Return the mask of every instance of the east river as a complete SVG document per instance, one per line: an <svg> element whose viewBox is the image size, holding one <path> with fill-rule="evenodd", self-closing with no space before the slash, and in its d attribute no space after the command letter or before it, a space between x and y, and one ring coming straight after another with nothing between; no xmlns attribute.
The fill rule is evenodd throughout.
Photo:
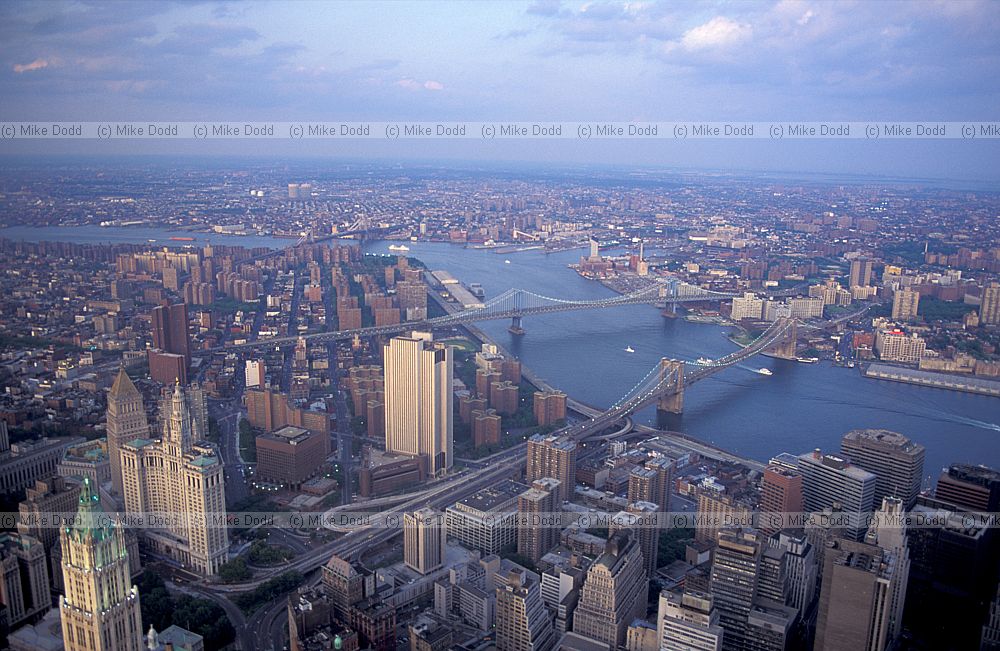
<svg viewBox="0 0 1000 651"><path fill-rule="evenodd" d="M863 378L857 369L838 368L827 363L805 364L757 356L743 365L722 371L686 390L683 413L670 426L736 453L763 461L780 452L837 451L841 435L854 428L885 428L900 432L927 447L925 475L936 479L939 469L952 462L982 463L1000 468L1000 399ZM516 337L507 332L508 322L483 322L479 327L517 355L539 375L577 399L597 407L607 407L631 389L663 356L691 361L700 357L717 358L737 348L726 339L724 327L663 318L652 306L636 305L528 317L524 319L525 336ZM581 278L566 265L579 260L580 250L545 255L537 250L506 255L440 243L408 242L408 255L422 261L430 270L445 269L466 284L481 283L489 299L510 288L523 288L554 298L591 299L615 295L599 283ZM0 238L87 242L142 242L156 238L160 244L183 244L165 240L176 233L150 228L109 229L96 227L27 229L15 227L0 230ZM227 243L249 246L288 246L291 241L262 237L241 237L183 233L198 238L194 244ZM388 254L388 242L369 242L363 245L366 253ZM640 421L655 425L655 412L651 408L638 415ZM774 371L770 377L754 372L763 366Z"/></svg>

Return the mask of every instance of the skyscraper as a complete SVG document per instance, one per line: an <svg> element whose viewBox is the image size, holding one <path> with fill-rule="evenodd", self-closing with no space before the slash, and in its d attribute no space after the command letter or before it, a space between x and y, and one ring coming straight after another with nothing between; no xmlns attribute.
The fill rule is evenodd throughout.
<svg viewBox="0 0 1000 651"><path fill-rule="evenodd" d="M51 608L51 601L45 549L40 541L33 536L13 533L0 533L0 622L4 629L36 620Z"/></svg>
<svg viewBox="0 0 1000 651"><path fill-rule="evenodd" d="M142 396L131 380L123 367L121 367L109 393L106 417L106 429L109 459L114 490L119 496L123 495L123 490L120 451L124 444L135 439L143 439L149 437L149 428Z"/></svg>
<svg viewBox="0 0 1000 651"><path fill-rule="evenodd" d="M444 521L440 512L428 507L404 515L404 561L407 566L421 574L426 574L443 566L446 538L446 531Z"/></svg>
<svg viewBox="0 0 1000 651"><path fill-rule="evenodd" d="M662 529L657 519L658 506L654 503L646 501L631 502L625 510L615 515L609 530L611 534L620 529L631 529L633 537L638 540L642 554L644 570L647 578L652 578L658 566L657 560L659 535Z"/></svg>
<svg viewBox="0 0 1000 651"><path fill-rule="evenodd" d="M901 499L906 509L912 508L921 489L925 448L899 433L878 429L865 429L848 432L842 439L841 451L853 464L875 475L876 481L873 505L880 506L884 497L896 497Z"/></svg>
<svg viewBox="0 0 1000 651"><path fill-rule="evenodd" d="M559 480L560 486L558 498L559 504L571 498L575 484L577 447L576 442L568 438L549 435L535 434L528 440L527 453L527 478L529 482L548 477Z"/></svg>
<svg viewBox="0 0 1000 651"><path fill-rule="evenodd" d="M68 651L143 651L139 594L137 588L131 582L126 544L122 529L113 527L109 519L99 520L101 509L99 493L85 478L79 497L78 518L73 524L61 530L62 568L65 593L59 600L64 648Z"/></svg>
<svg viewBox="0 0 1000 651"><path fill-rule="evenodd" d="M447 471L453 464L453 362L451 349L447 346L433 342L430 334L414 332L412 337L394 337L384 348L385 376L385 407L386 451L425 457L429 474L437 474Z"/></svg>
<svg viewBox="0 0 1000 651"><path fill-rule="evenodd" d="M839 538L829 540L824 556L825 563L814 647L815 651L840 651L847 649L858 651L883 651L892 640L890 624L894 583L900 580L892 554L875 545Z"/></svg>
<svg viewBox="0 0 1000 651"><path fill-rule="evenodd" d="M849 287L864 286L868 286L871 284L872 272L872 260L862 257L852 260L850 268L849 283Z"/></svg>
<svg viewBox="0 0 1000 651"><path fill-rule="evenodd" d="M607 644L614 648L624 643L628 625L636 618L644 615L647 587L639 543L630 530L625 529L615 532L607 542L604 553L589 568L584 584L580 600L574 615L573 632Z"/></svg>
<svg viewBox="0 0 1000 651"><path fill-rule="evenodd" d="M225 516L225 502L223 468L215 446L195 440L196 428L187 397L178 383L170 399L164 406L162 440L134 439L121 448L122 477L126 509L130 513L161 512L186 516L170 518L166 527L160 529L146 528L141 531L147 544L153 549L204 575L214 575L227 559L228 537L226 526L212 526L212 514Z"/></svg>
<svg viewBox="0 0 1000 651"><path fill-rule="evenodd" d="M151 312L152 335L154 347L168 353L184 355L186 364L190 364L190 336L188 318L187 305L182 303L171 305L163 305L155 307Z"/></svg>
<svg viewBox="0 0 1000 651"><path fill-rule="evenodd" d="M920 295L919 291L908 288L901 288L894 293L891 317L895 320L903 321L915 319L917 317Z"/></svg>
<svg viewBox="0 0 1000 651"><path fill-rule="evenodd" d="M713 552L710 582L713 603L719 614L719 623L725 632L723 648L727 650L741 650L745 648L748 635L748 621L756 591L758 568L761 556L761 545L757 535L751 531L724 530L718 533L717 546Z"/></svg>
<svg viewBox="0 0 1000 651"><path fill-rule="evenodd" d="M980 323L983 325L995 325L1000 324L1000 283L992 282L989 285L983 288L980 313Z"/></svg>
<svg viewBox="0 0 1000 651"><path fill-rule="evenodd" d="M902 620L910 568L909 547L907 543L907 533L904 503L899 498L885 497L876 513L873 524L866 537L866 542L877 545L893 557L894 566L894 577L890 599L889 632L890 639L896 639L902 631Z"/></svg>
<svg viewBox="0 0 1000 651"><path fill-rule="evenodd" d="M496 604L495 619L497 651L547 651L555 646L556 641L551 618L542 601L538 576L517 567L510 571L502 585L496 587Z"/></svg>
<svg viewBox="0 0 1000 651"><path fill-rule="evenodd" d="M816 512L839 505L847 520L842 534L854 540L861 540L867 527L865 514L870 513L873 509L877 478L874 474L852 464L844 458L828 454L822 454L819 449L799 456L799 470L803 476L803 493L805 510L811 513Z"/></svg>
<svg viewBox="0 0 1000 651"><path fill-rule="evenodd" d="M558 544L560 530L554 518L561 505L555 502L559 493L560 481L550 478L543 478L532 482L531 488L518 496L518 520L517 550L519 554L537 563L543 555Z"/></svg>
<svg viewBox="0 0 1000 651"><path fill-rule="evenodd" d="M769 536L789 526L785 514L802 513L803 502L802 475L796 470L792 470L776 464L771 464L764 470L761 485L761 495L759 525L759 529L765 536Z"/></svg>

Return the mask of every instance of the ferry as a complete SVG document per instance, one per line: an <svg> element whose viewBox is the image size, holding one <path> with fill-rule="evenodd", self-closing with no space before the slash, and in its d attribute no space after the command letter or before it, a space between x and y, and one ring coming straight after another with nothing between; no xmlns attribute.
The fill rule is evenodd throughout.
<svg viewBox="0 0 1000 651"><path fill-rule="evenodd" d="M504 264L511 264L511 263L509 259L505 259L504 262Z"/></svg>
<svg viewBox="0 0 1000 651"><path fill-rule="evenodd" d="M631 346L627 346L625 350L625 352L630 353L634 353L635 351Z"/></svg>
<svg viewBox="0 0 1000 651"><path fill-rule="evenodd" d="M817 363L820 359L816 357L796 357L796 361L803 363Z"/></svg>
<svg viewBox="0 0 1000 651"><path fill-rule="evenodd" d="M762 375L769 376L773 375L773 373L770 369L766 368L761 368L756 371L757 373Z"/></svg>
<svg viewBox="0 0 1000 651"><path fill-rule="evenodd" d="M395 252L405 252L411 250L405 245L389 245L388 250Z"/></svg>

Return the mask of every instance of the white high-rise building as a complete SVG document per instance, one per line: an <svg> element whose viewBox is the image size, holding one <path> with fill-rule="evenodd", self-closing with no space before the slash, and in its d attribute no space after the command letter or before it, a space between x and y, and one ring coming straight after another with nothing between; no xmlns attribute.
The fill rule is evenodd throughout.
<svg viewBox="0 0 1000 651"><path fill-rule="evenodd" d="M720 627L718 613L713 609L711 596L700 592L692 591L677 592L665 591L660 593L657 623L657 636L660 651L721 651L725 631Z"/></svg>
<svg viewBox="0 0 1000 651"><path fill-rule="evenodd" d="M265 382L265 363L261 360L247 360L245 367L245 384L246 388L259 388L264 386Z"/></svg>
<svg viewBox="0 0 1000 651"><path fill-rule="evenodd" d="M447 471L453 464L453 358L451 348L443 344L433 342L431 333L413 332L411 337L395 337L384 347L386 452L425 457L429 474L437 475Z"/></svg>
<svg viewBox="0 0 1000 651"><path fill-rule="evenodd" d="M228 547L228 534L225 526L213 525L216 517L225 517L226 510L223 467L214 445L195 441L197 427L189 406L190 402L178 383L170 400L164 402L163 431L161 440L137 439L126 443L120 451L126 511L130 513L164 513L169 517L164 528L146 528L141 531L148 545L157 552L169 556L195 572L213 576L227 559Z"/></svg>
<svg viewBox="0 0 1000 651"><path fill-rule="evenodd" d="M731 319L736 322L745 319L761 320L764 306L764 301L756 296L753 292L745 292L743 297L737 297L732 300Z"/></svg>
<svg viewBox="0 0 1000 651"><path fill-rule="evenodd" d="M446 530L442 513L428 507L404 514L404 561L407 566L421 574L426 574L441 567L444 562L446 539Z"/></svg>

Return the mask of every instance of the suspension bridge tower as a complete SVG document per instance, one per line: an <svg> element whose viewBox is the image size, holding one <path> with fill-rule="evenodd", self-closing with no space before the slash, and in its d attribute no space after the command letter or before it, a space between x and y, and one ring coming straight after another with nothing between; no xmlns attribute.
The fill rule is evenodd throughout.
<svg viewBox="0 0 1000 651"><path fill-rule="evenodd" d="M683 410L684 376L684 361L663 358L660 362L659 378L661 386L667 387L657 403L657 411L675 414L680 414Z"/></svg>
<svg viewBox="0 0 1000 651"><path fill-rule="evenodd" d="M795 319L785 318L785 331L783 337L772 346L770 350L773 356L785 359L796 359L797 333L797 323Z"/></svg>

